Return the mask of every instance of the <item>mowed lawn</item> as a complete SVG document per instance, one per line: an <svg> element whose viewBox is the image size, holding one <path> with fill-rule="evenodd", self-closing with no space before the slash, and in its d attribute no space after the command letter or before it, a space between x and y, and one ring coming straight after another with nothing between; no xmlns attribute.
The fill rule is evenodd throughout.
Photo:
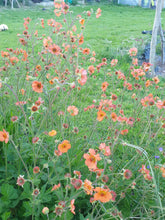
<svg viewBox="0 0 165 220"><path fill-rule="evenodd" d="M143 35L141 32L144 30L152 30L153 23L155 14L155 10L140 8L142 7L115 6L113 5L96 4L98 5L76 6L71 6L70 9L73 13L73 19L74 15L81 14L85 11L89 10L93 7L94 13L98 7L102 9L102 14L100 18L96 19L92 16L85 28L85 32L84 37L89 47L89 45L98 53L100 53L100 56L108 55L115 50L119 51L125 48L142 45L143 46L150 40L150 35ZM18 40L17 33L22 34L23 30L24 30L23 23L24 22L23 18L30 17L35 25L36 23L40 24L40 18L48 19L55 18L54 13L54 7L50 7L43 10L43 6L33 6L19 9L12 9L0 8L0 23L5 24L9 27L9 31L1 32L0 35L0 49L3 50L6 48L14 47L13 48L18 46ZM162 15L162 22L163 28L165 25L165 14L163 10ZM36 26L36 28L41 29L40 25Z"/></svg>

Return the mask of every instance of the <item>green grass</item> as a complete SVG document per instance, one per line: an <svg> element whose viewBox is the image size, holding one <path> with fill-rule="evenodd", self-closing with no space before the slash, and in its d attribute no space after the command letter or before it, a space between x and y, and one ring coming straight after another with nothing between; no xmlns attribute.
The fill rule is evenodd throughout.
<svg viewBox="0 0 165 220"><path fill-rule="evenodd" d="M151 30L155 11L136 7L115 6L99 4L92 6L95 11L99 6L102 10L102 15L99 19L91 18L84 32L85 43L84 47L89 47L97 53L96 58L108 57L107 66L101 68L100 72L95 71L94 75L88 77L87 83L80 90L76 89L71 90L67 84L63 91L62 87L55 100L56 90L52 90L57 84L51 85L44 79L47 73L56 76L55 69L63 73L66 67L73 75L74 71L73 64L68 62L68 57L64 63L63 58L57 58L63 60L47 72L44 68L47 64L46 53L44 61L39 60L36 51L42 50L38 45L34 52L34 56L28 43L27 49L30 64L21 62L14 66L10 65L7 71L1 71L2 79L13 87L19 99L28 101L23 107L28 123L27 124L19 107L15 106L16 98L4 84L1 91L0 119L1 125L0 132L4 127L9 133L29 170L31 178L34 182L34 186L44 190L49 194L51 188L56 182L61 181L65 192L65 181L63 176L69 171L69 163L65 153L60 157L54 156L54 150L58 145L59 141L66 139L71 141L72 148L68 152L73 171L79 169L82 173L82 179L88 178L96 184L105 184L95 177L95 173L90 173L84 162L83 154L90 148L98 149L99 144L104 142L112 148L112 154L107 161L100 161L99 168L105 167L106 173L109 177L108 186L117 193L116 203L108 203L103 207L98 203L98 213L107 220L114 207L120 210L126 220L132 217L151 218L151 209L156 210L155 218L160 217L159 211L161 208L157 201L164 192L163 180L160 172L154 170L160 194L160 196L150 181L145 181L138 171L142 164L147 164L151 161L152 166L165 163L164 156L158 150L160 146L164 147L164 138L163 127L156 140L152 136L164 122L160 120L156 121L160 116L164 117L164 109L158 110L156 106L151 106L142 109L140 100L150 93L164 101L164 89L165 85L163 79L159 84L159 89L155 90L155 85L146 88L145 83L147 79L136 81L130 73L130 67L131 59L128 55L124 56L132 46L144 47L150 36L141 34L141 30ZM31 203L38 207L37 215L45 219L41 212L42 205L51 207L50 215L54 217L54 205L59 202L54 193L47 197L44 192L34 201L30 200L32 194L30 184L26 183L24 190L20 187L16 188L17 177L21 174L28 178L25 170L11 141L8 145L0 142L2 156L0 161L3 187L1 194L5 195L8 188L7 183L15 188L9 191L18 191L21 200L9 203L11 199L9 193L3 198L6 203L0 207L0 213L8 212L10 216L31 216ZM0 9L0 22L8 25L9 30L5 32L0 32L1 45L0 50L19 47L17 33L22 33L24 29L23 24L23 17L30 17L32 21L29 26L33 29L33 24L40 23L34 27L39 31L39 37L43 33L48 34L49 28L41 29L40 19L44 18L46 27L46 20L54 17L53 7L43 11L41 7L30 8L9 10L10 9ZM94 99L97 105L104 99L111 99L111 93L117 95L117 100L113 102L117 107L106 112L108 117L101 122L96 121L98 109L92 109L86 112L83 109L92 104ZM91 213L93 208L89 201L89 196L80 194L80 199L76 198L77 194L70 191L66 201L75 196L76 200L76 214L75 219L86 219ZM133 127L126 124L112 121L109 116L113 110L118 116L121 107L124 111L125 117L134 117L136 122ZM133 90L128 90L122 87L124 80L119 80L114 71L120 70L124 72L127 81L133 85ZM30 119L31 113L31 107L40 96L45 100L38 113L33 114L34 120ZM31 82L38 79L44 83L44 92L39 94L32 91ZM123 145L122 140L135 146L139 146L146 150L149 155L147 159L144 155L128 145ZM67 111L68 105L75 105L79 110L79 114L73 118ZM49 162L49 170L43 168L38 176L33 175L33 167L37 165L41 167ZM91 6L77 7L71 7L74 15L80 14L85 10L90 10ZM130 169L133 173L133 177L129 180L123 180L123 168ZM83 60L80 53L80 68L88 69L90 55ZM129 129L128 135L116 138L117 130ZM43 66L38 78L33 75L36 64ZM105 98L101 89L101 84L106 81L109 83ZM119 58L119 63L115 68L111 67L109 61L113 58ZM57 129L57 134L54 138L44 135L52 129ZM10 119L12 115L18 115L19 121L13 124ZM36 145L32 144L33 136L39 136L40 140ZM142 87L140 91L134 88L134 83L139 83ZM29 75L33 77L30 81L24 80L28 70ZM136 180L136 188L132 192L131 185L133 180ZM22 87L27 91L24 96L19 92ZM64 111L66 115L58 117L58 111ZM76 134L73 131L74 127L78 127L80 133ZM136 92L137 100L130 98ZM121 199L121 193L126 193L126 197ZM160 160L155 159L154 155L160 155ZM64 123L69 125L68 129L63 128ZM52 62L56 63L57 59L55 55ZM113 166L113 171L109 171L109 166ZM97 208L94 204L95 210L94 215L97 214ZM74 54L66 53L67 57ZM112 73L111 78L106 72ZM165 205L164 197L161 204ZM151 120L151 113L155 115ZM139 123L136 118L142 119ZM64 219L73 219L73 216ZM101 60L94 64L95 67Z"/></svg>
<svg viewBox="0 0 165 220"><path fill-rule="evenodd" d="M127 48L130 46L135 46L141 42L143 46L150 37L150 36L140 34L144 30L151 30L153 23L155 11L154 10L139 8L141 7L134 7L118 6L98 4L99 5L85 6L71 6L71 10L73 11L73 14L81 14L85 10L90 10L92 6L95 11L99 6L102 11L102 16L98 19L92 18L89 22L85 31L84 36L89 45L91 45L94 50L101 55L105 55L114 54L114 51L119 50ZM16 35L19 33L22 33L23 27L23 18L29 17L33 20L34 24L42 18L47 19L54 17L54 8L46 8L46 10L42 10L42 7L35 6L31 8L11 9L0 8L0 22L8 25L9 29L8 31L0 33L1 40L0 49L3 50L7 47L12 47L17 46L17 39ZM164 24L165 15L163 11L162 16L162 24Z"/></svg>

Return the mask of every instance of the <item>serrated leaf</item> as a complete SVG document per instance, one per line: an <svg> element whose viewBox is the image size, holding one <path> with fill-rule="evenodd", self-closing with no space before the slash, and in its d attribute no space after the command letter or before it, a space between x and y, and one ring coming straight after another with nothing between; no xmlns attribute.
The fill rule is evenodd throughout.
<svg viewBox="0 0 165 220"><path fill-rule="evenodd" d="M13 199L17 199L18 198L18 194L16 189L13 189L15 188L11 185L7 184L3 184L1 188L1 194L3 195L2 200L5 201L5 200L8 201Z"/></svg>

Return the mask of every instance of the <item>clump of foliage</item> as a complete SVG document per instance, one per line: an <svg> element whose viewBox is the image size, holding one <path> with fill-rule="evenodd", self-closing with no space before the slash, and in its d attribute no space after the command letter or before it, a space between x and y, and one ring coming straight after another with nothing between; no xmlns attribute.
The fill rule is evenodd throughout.
<svg viewBox="0 0 165 220"><path fill-rule="evenodd" d="M163 196L164 190L162 183L165 176L164 154L165 104L163 93L164 86L163 81L156 77L147 79L150 69L149 62L138 66L137 48L132 48L128 51L132 62L125 73L121 69L117 59L108 60L105 56L101 60L97 59L97 55L85 41L84 30L89 19L94 14L93 10L82 13L73 18L67 3L55 1L55 18L51 18L46 21L42 18L39 25L31 26L31 18L24 18L24 29L22 34L18 34L20 44L20 48L11 48L1 51L0 84L1 100L0 135L1 157L0 164L1 184L0 213L3 219L116 219L125 219L130 217L149 218L161 218L164 214L163 206L165 201ZM96 19L102 15L100 7L95 13Z"/></svg>

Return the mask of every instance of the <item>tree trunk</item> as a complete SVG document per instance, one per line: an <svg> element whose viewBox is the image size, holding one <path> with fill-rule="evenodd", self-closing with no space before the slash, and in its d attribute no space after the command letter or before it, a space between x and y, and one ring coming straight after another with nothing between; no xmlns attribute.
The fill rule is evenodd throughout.
<svg viewBox="0 0 165 220"><path fill-rule="evenodd" d="M152 33L152 35L150 47L150 58L149 62L152 64L151 69L151 76L154 76L155 74L155 64L156 52L157 36L159 28L161 24L161 18L162 4L162 0L157 0L156 10L154 22Z"/></svg>
<svg viewBox="0 0 165 220"><path fill-rule="evenodd" d="M159 32L160 31L161 46L161 64L164 65L165 63L165 40L164 35L161 24L160 22Z"/></svg>
<svg viewBox="0 0 165 220"><path fill-rule="evenodd" d="M7 7L7 0L5 0L5 7Z"/></svg>

